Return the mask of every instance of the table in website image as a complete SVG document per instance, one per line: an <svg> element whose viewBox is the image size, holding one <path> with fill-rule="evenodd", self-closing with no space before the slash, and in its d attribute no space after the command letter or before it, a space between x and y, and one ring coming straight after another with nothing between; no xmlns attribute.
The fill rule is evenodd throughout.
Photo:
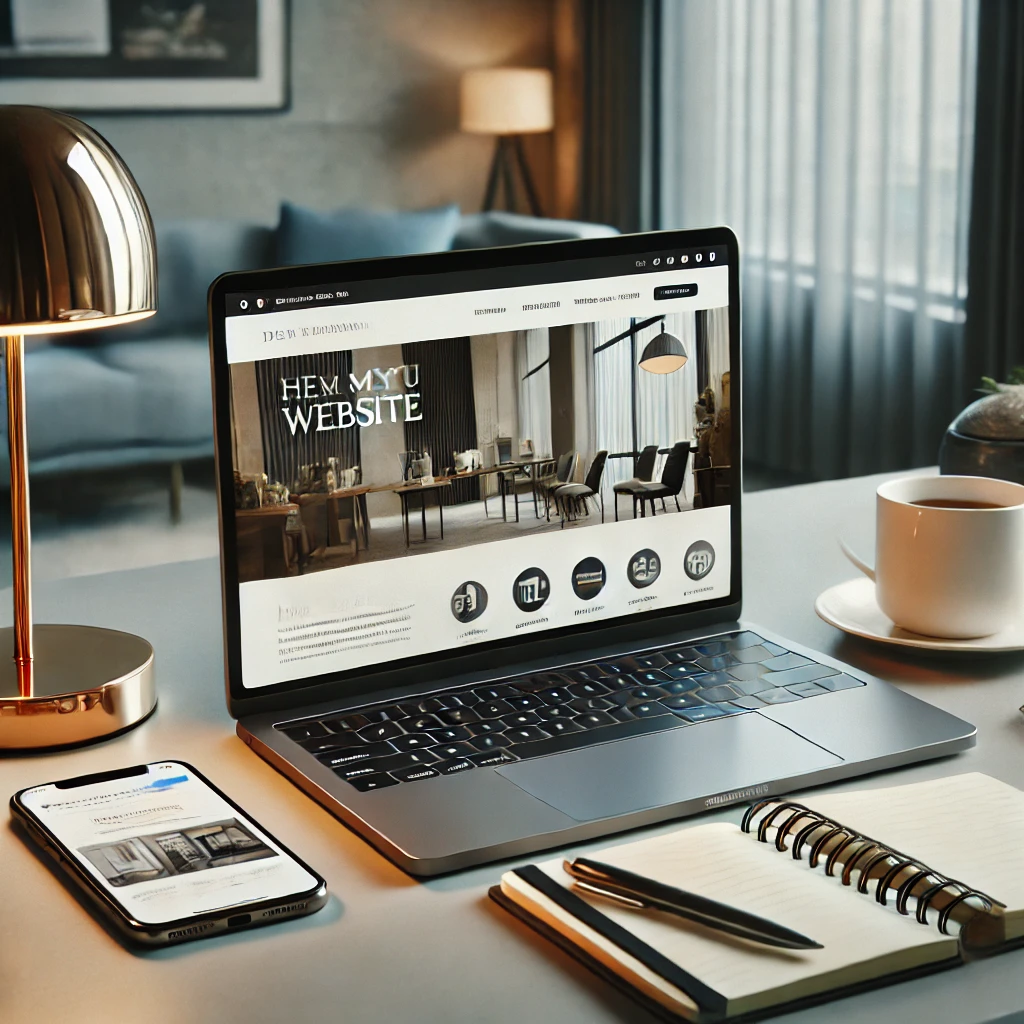
<svg viewBox="0 0 1024 1024"><path fill-rule="evenodd" d="M414 542L417 553L444 550L550 529L579 528L626 516L662 515L729 503L732 483L728 309L608 319L580 324L310 354L231 364L232 418L240 581L273 578L404 556ZM250 513L267 506L296 508L261 519ZM417 538L408 519L419 512L420 528ZM489 503L498 496L501 514L495 518Z"/></svg>
<svg viewBox="0 0 1024 1024"><path fill-rule="evenodd" d="M608 661L581 663L547 672L511 677L495 682L443 692L415 702L372 706L312 720L284 722L276 727L358 789L367 791L560 752L588 745L689 726L773 705L812 698L866 684L859 680L744 630L685 645L674 645Z"/></svg>

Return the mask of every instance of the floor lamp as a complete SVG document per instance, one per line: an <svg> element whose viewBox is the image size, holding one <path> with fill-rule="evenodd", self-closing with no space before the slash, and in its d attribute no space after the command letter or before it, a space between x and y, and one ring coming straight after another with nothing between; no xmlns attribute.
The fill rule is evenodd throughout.
<svg viewBox="0 0 1024 1024"><path fill-rule="evenodd" d="M100 739L136 725L156 707L152 647L145 639L115 630L77 625L33 624L30 566L30 537L24 343L26 334L53 335L115 325L152 315L156 309L156 257L152 223L144 199L118 154L90 127L70 116L36 106L0 106L0 336L4 336L12 527L13 628L0 629L0 752L58 747Z"/></svg>
<svg viewBox="0 0 1024 1024"><path fill-rule="evenodd" d="M499 187L504 189L506 208L513 211L517 208L517 173L531 213L535 216L543 216L538 196L522 147L522 135L550 131L553 127L553 96L551 71L543 68L504 67L471 70L464 73L461 82L461 127L464 132L496 135L496 143L485 192L483 211L495 208Z"/></svg>

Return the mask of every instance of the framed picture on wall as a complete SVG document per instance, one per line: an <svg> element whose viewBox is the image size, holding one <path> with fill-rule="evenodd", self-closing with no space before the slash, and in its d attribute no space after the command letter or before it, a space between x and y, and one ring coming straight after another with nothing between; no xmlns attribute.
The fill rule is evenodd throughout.
<svg viewBox="0 0 1024 1024"><path fill-rule="evenodd" d="M75 111L134 111L283 110L288 101L287 64L287 0L0 0L0 103L27 103Z"/></svg>

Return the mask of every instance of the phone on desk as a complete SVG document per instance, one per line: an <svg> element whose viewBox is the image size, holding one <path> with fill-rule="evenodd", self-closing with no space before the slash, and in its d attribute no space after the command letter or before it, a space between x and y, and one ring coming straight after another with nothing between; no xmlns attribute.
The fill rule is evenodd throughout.
<svg viewBox="0 0 1024 1024"><path fill-rule="evenodd" d="M327 902L326 882L250 818L191 765L178 761L159 762L74 778L21 790L11 798L11 813L125 940L149 946L161 946L314 913Z"/></svg>

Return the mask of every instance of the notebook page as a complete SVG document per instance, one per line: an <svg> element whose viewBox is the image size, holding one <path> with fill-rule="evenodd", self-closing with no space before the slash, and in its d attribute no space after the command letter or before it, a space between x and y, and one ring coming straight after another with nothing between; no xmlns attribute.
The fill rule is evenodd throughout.
<svg viewBox="0 0 1024 1024"><path fill-rule="evenodd" d="M734 824L714 824L687 829L593 854L593 858L764 916L821 942L825 949L801 951L777 949L715 933L672 916L635 911L598 898L583 897L603 913L730 1000L746 1000L744 1009L794 998L957 955L956 940L938 939L935 932L863 899L792 858L749 840ZM572 883L558 859L537 866L569 889Z"/></svg>
<svg viewBox="0 0 1024 1024"><path fill-rule="evenodd" d="M812 809L924 863L932 869L985 892L1007 905L1007 914L1024 914L1024 792L981 773L971 773L925 782L887 788L836 794L811 793L797 799Z"/></svg>

